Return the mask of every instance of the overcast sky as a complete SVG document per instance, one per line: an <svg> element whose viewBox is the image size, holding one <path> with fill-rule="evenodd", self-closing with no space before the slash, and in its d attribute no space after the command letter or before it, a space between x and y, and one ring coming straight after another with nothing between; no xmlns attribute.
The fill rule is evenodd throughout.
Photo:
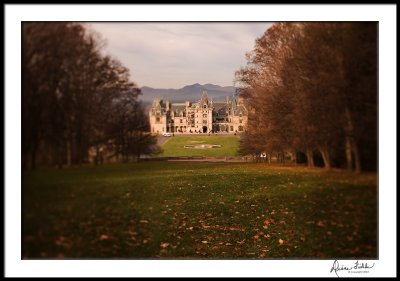
<svg viewBox="0 0 400 281"><path fill-rule="evenodd" d="M105 52L120 60L123 64L130 69L132 80L137 83L139 87L148 86L155 88L180 88L186 85L197 83L203 84L208 83L217 84L223 86L233 86L234 72L246 64L245 53L252 50L254 46L255 39L263 34L266 29L272 25L271 23L172 23L104 23L89 23L90 27L101 34L106 41Z"/></svg>

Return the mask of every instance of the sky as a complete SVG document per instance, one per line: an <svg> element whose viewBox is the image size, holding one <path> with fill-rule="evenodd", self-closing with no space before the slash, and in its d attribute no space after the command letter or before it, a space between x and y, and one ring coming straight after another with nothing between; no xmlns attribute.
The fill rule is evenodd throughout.
<svg viewBox="0 0 400 281"><path fill-rule="evenodd" d="M88 24L91 29L101 34L106 43L103 51L117 59L130 70L132 80L140 87L147 86L155 88L181 88L186 85L197 83L203 84L210 83L222 86L234 86L234 72L246 64L245 54L253 49L256 38L260 37L272 23L267 22L209 23L184 23L170 23L166 22L160 23L114 23L103 22Z"/></svg>

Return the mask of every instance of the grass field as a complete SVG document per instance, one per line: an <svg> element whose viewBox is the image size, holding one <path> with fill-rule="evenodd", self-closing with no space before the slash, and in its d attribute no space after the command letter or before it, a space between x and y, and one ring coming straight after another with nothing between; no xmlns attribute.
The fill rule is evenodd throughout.
<svg viewBox="0 0 400 281"><path fill-rule="evenodd" d="M319 259L377 259L377 187L375 174L356 175L344 172L327 172L302 168L274 167L263 164L174 162L147 163L121 164L29 172L23 175L22 194L23 213L22 258L74 258L191 259L302 259L306 258Z"/></svg>
<svg viewBox="0 0 400 281"><path fill-rule="evenodd" d="M174 136L169 139L162 147L164 151L157 157L169 157L192 156L238 156L239 140L239 136ZM221 145L221 148L209 148L205 149L191 148L184 148L185 145L197 145L199 144L208 144Z"/></svg>

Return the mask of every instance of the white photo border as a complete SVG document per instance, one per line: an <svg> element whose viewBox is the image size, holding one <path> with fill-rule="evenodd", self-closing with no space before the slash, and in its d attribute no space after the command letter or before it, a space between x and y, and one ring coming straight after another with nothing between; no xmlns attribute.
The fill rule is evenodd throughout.
<svg viewBox="0 0 400 281"><path fill-rule="evenodd" d="M284 277L335 277L330 271L334 260L21 260L21 21L28 21L216 21L257 21L268 22L291 21L379 21L379 256L379 260L366 261L376 266L364 277L396 277L396 111L396 22L396 5L354 5L269 5L101 5L28 5L6 4L5 9L5 240L5 277ZM361 277L362 273L358 275L349 277Z"/></svg>

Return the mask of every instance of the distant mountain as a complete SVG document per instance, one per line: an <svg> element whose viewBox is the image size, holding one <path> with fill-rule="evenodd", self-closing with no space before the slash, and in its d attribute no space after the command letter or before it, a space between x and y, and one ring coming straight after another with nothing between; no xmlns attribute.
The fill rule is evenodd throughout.
<svg viewBox="0 0 400 281"><path fill-rule="evenodd" d="M207 91L209 97L213 97L215 101L221 100L225 100L227 96L232 97L235 93L236 88L232 86L222 86L211 84L206 84L202 85L198 83L195 84L182 87L184 88L176 89L157 89L146 86L141 88L142 92L140 99L144 102L149 102L153 101L156 97L160 97L164 99L167 99L172 102L183 102L187 100L194 102L200 99L203 90Z"/></svg>

